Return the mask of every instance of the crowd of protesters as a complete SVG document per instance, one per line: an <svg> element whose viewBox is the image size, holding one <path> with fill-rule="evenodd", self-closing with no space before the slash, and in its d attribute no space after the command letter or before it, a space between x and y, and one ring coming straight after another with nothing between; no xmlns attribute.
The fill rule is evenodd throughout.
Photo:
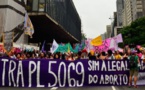
<svg viewBox="0 0 145 90"><path fill-rule="evenodd" d="M17 53L14 51L12 51L8 54L0 54L2 58L3 57L6 56L7 57L19 60L41 59L50 60L50 59L65 60L72 61L84 59L95 60L127 60L131 61L131 59L134 55L135 57L133 61L135 61L136 65L136 66L130 68L129 85L130 87L132 83L132 78L134 75L134 87L138 87L136 86L138 73L139 72L139 68L138 64L140 64L140 62L141 58L144 62L145 64L145 49L143 48L138 48L130 46L125 46L123 50L122 51L118 50L115 51L109 50L105 52L99 52L91 50L89 54L86 50L81 51L76 54L76 53L69 52L65 53L60 53L58 52L53 54L49 52L42 52L37 50L31 51L25 51L25 50L18 53Z"/></svg>
<svg viewBox="0 0 145 90"><path fill-rule="evenodd" d="M12 51L8 54L5 56L19 60L34 59L57 59L64 60L73 61L81 59L87 59L94 60L98 59L103 60L122 60L122 59L124 60L129 59L133 52L134 55L135 53L137 57L138 56L139 59L144 59L145 61L145 49L141 48L136 48L132 49L131 47L127 46L126 46L122 52L118 50L115 51L109 50L105 52L99 52L91 50L90 53L86 53L88 52L85 50L81 51L76 54L76 53L69 52L65 53L60 53L58 52L53 54L49 52L42 52L37 50L31 51L25 51L25 50L21 52L17 53L13 51Z"/></svg>

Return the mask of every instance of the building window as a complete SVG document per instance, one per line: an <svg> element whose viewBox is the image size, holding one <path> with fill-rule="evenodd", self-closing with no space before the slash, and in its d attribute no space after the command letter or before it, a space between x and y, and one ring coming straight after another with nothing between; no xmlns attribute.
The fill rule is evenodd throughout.
<svg viewBox="0 0 145 90"><path fill-rule="evenodd" d="M14 0L14 1L23 6L25 6L25 1L23 0Z"/></svg>
<svg viewBox="0 0 145 90"><path fill-rule="evenodd" d="M39 10L40 12L44 12L45 10L45 0L39 0Z"/></svg>

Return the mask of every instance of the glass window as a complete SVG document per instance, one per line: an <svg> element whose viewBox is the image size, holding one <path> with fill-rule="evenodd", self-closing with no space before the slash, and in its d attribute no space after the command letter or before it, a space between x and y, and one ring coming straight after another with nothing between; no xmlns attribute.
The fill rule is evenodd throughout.
<svg viewBox="0 0 145 90"><path fill-rule="evenodd" d="M45 0L39 0L39 11L45 11Z"/></svg>
<svg viewBox="0 0 145 90"><path fill-rule="evenodd" d="M38 11L38 0L33 0L33 6L32 11Z"/></svg>

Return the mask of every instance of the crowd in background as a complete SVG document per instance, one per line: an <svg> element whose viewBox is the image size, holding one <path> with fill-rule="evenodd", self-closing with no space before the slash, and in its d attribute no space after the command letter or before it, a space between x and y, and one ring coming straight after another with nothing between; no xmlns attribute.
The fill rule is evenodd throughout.
<svg viewBox="0 0 145 90"><path fill-rule="evenodd" d="M87 59L94 60L98 59L103 60L111 60L115 59L116 60L129 59L129 57L133 54L137 55L139 59L144 59L145 61L145 49L141 48L143 49L136 48L132 48L128 46L126 46L123 51L124 52L121 52L118 50L115 51L109 50L105 52L99 52L91 50L90 53L86 53L88 52L85 50L81 51L77 53L68 52L66 53L60 53L58 52L53 54L49 52L43 52L35 50L33 51L24 51L17 53L13 51L12 51L8 54L6 56L6 54L2 56L5 56L19 60L34 59L55 59L66 60L73 61L81 59Z"/></svg>

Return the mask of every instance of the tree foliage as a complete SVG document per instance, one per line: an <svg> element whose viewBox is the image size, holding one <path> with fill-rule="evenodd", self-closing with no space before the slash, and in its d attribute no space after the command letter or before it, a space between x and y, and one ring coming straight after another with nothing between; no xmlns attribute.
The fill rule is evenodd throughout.
<svg viewBox="0 0 145 90"><path fill-rule="evenodd" d="M123 35L124 43L125 44L134 44L138 45L136 44L140 45L144 45L145 43L145 17L141 17L143 18L140 18L131 23L131 25L124 27L123 28L121 31L122 35Z"/></svg>

